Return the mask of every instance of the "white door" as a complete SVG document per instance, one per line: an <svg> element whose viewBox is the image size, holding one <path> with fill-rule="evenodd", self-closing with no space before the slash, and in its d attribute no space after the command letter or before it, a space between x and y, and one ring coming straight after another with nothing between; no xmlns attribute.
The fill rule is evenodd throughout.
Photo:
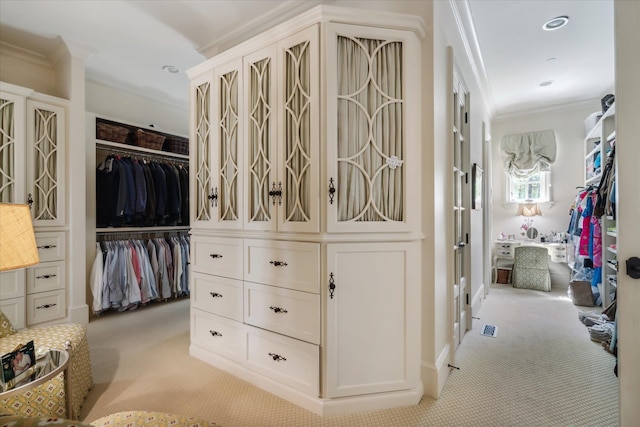
<svg viewBox="0 0 640 427"><path fill-rule="evenodd" d="M470 198L469 149L468 142L469 116L468 112L469 98L468 92L458 73L453 71L452 105L453 111L450 112L453 122L451 133L452 183L452 226L453 230L452 234L452 268L451 275L452 279L453 311L453 344L454 350L462 340L468 328L469 291L467 282L468 270L468 251L467 247L469 240L469 204ZM452 70L456 69L452 62Z"/></svg>
<svg viewBox="0 0 640 427"><path fill-rule="evenodd" d="M419 243L378 243L374 245L363 243L327 245L328 292L324 292L327 316L327 339L325 351L327 388L325 397L331 398L414 388L419 374L420 341L419 336L419 284L415 274L419 261Z"/></svg>

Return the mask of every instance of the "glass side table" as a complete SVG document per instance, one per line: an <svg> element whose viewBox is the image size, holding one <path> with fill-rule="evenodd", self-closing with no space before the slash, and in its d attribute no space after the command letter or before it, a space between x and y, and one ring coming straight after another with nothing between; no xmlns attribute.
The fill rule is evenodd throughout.
<svg viewBox="0 0 640 427"><path fill-rule="evenodd" d="M35 365L27 370L18 380L17 384L13 385L13 380L7 384L0 383L0 399L6 399L23 393L45 383L63 372L64 377L63 379L65 395L65 399L66 417L71 413L69 393L69 373L68 369L69 357L69 353L65 350L53 348L45 351L41 354L36 355L37 359Z"/></svg>

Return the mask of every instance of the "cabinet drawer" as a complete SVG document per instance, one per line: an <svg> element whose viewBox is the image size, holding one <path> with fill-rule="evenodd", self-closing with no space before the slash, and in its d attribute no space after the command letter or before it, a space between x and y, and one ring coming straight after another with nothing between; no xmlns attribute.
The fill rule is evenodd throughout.
<svg viewBox="0 0 640 427"><path fill-rule="evenodd" d="M561 245L555 246L556 245L552 245L550 246L549 247L549 252L551 256L557 255L562 256L562 255L566 255L566 247L565 245Z"/></svg>
<svg viewBox="0 0 640 427"><path fill-rule="evenodd" d="M514 250L513 248L509 249L506 249L498 248L496 251L497 256L500 257L509 258L513 258L514 256Z"/></svg>
<svg viewBox="0 0 640 427"><path fill-rule="evenodd" d="M5 315L11 323L16 330L25 328L25 297L20 297L18 298L13 298L0 301L0 309Z"/></svg>
<svg viewBox="0 0 640 427"><path fill-rule="evenodd" d="M199 272L217 275L242 280L243 262L243 258L242 239L217 238L200 236L192 236L191 242L192 250L191 254L192 270Z"/></svg>
<svg viewBox="0 0 640 427"><path fill-rule="evenodd" d="M246 340L245 339L246 334L245 327L242 323L218 316L196 309L191 309L191 341L196 344L209 350L229 358L237 362L242 363L245 359Z"/></svg>
<svg viewBox="0 0 640 427"><path fill-rule="evenodd" d="M30 294L53 290L65 289L65 265L64 261L58 261L54 262L41 263L27 270L27 294Z"/></svg>
<svg viewBox="0 0 640 427"><path fill-rule="evenodd" d="M275 287L245 282L244 319L246 323L306 341L316 344L320 343L320 304L319 295Z"/></svg>
<svg viewBox="0 0 640 427"><path fill-rule="evenodd" d="M244 246L245 254L245 281L260 283L313 293L319 293L319 244L315 243L295 242L281 242L254 240L245 240Z"/></svg>
<svg viewBox="0 0 640 427"><path fill-rule="evenodd" d="M243 319L243 286L242 281L215 276L195 272L192 274L191 297L191 303L192 307L215 314L230 318L241 322Z"/></svg>
<svg viewBox="0 0 640 427"><path fill-rule="evenodd" d="M24 268L19 270L8 271L0 273L0 300L3 300L11 298L24 297L25 293L24 278L25 272Z"/></svg>
<svg viewBox="0 0 640 427"><path fill-rule="evenodd" d="M567 258L566 254L552 254L550 258L551 262L560 263L565 263L567 262Z"/></svg>
<svg viewBox="0 0 640 427"><path fill-rule="evenodd" d="M43 232L41 233L36 233L36 239L40 261L42 262L65 260L65 232Z"/></svg>
<svg viewBox="0 0 640 427"><path fill-rule="evenodd" d="M30 325L43 322L61 318L65 316L66 310L66 297L65 290L58 290L54 291L44 292L30 295L27 295L27 324Z"/></svg>
<svg viewBox="0 0 640 427"><path fill-rule="evenodd" d="M248 327L247 338L247 366L252 369L264 375L314 397L319 395L319 347L315 345L256 328Z"/></svg>

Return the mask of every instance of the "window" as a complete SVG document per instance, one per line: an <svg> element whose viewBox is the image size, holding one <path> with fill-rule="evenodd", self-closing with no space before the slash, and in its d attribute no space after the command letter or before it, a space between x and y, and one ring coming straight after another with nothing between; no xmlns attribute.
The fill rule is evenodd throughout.
<svg viewBox="0 0 640 427"><path fill-rule="evenodd" d="M521 177L514 174L506 173L506 191L508 203L540 203L550 201L550 171L538 171L524 177Z"/></svg>

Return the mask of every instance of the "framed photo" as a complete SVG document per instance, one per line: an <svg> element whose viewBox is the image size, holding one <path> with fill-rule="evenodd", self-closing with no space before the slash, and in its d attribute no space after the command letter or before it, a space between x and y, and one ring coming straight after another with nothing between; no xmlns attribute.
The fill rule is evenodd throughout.
<svg viewBox="0 0 640 427"><path fill-rule="evenodd" d="M34 342L30 341L25 345L18 348L11 352L1 356L2 370L2 381L5 389L9 389L21 385L20 382L30 377L29 380L35 379L35 372L29 370L36 362L36 357L35 353Z"/></svg>
<svg viewBox="0 0 640 427"><path fill-rule="evenodd" d="M472 167L472 209L477 210L482 210L483 179L483 171L477 163L474 163Z"/></svg>

